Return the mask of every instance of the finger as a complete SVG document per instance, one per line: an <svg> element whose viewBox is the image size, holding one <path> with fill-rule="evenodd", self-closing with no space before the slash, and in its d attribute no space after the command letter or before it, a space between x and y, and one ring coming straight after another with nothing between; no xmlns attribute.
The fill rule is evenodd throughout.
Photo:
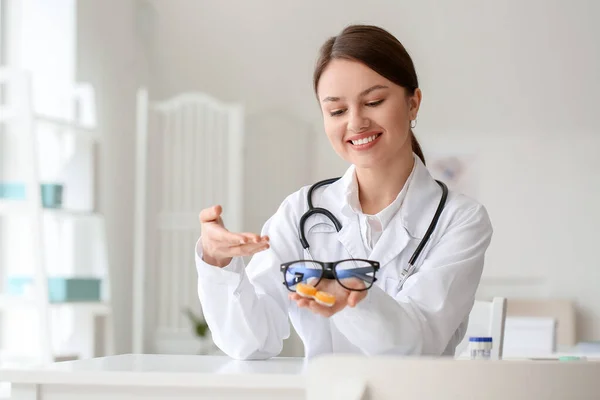
<svg viewBox="0 0 600 400"><path fill-rule="evenodd" d="M220 205L216 205L211 207L204 209L200 212L199 218L201 223L212 222L216 222L220 216L222 212L222 208Z"/></svg>
<svg viewBox="0 0 600 400"><path fill-rule="evenodd" d="M237 246L237 245L249 243L249 241L243 234L235 233L231 232L224 228L216 225L211 227L211 238L218 243L223 246Z"/></svg>
<svg viewBox="0 0 600 400"><path fill-rule="evenodd" d="M350 307L354 307L367 296L367 291L353 291L349 294L347 303Z"/></svg>
<svg viewBox="0 0 600 400"><path fill-rule="evenodd" d="M290 300L296 301L302 299L302 297L296 293L294 292L290 292L288 296Z"/></svg>
<svg viewBox="0 0 600 400"><path fill-rule="evenodd" d="M269 244L260 243L258 244L250 244L234 246L228 248L226 252L234 256L249 256L261 251L263 251L269 248Z"/></svg>
<svg viewBox="0 0 600 400"><path fill-rule="evenodd" d="M268 243L268 240L263 240L259 235L252 233L247 232L243 233L237 233L231 232L223 227L218 225L214 225L210 227L214 231L213 238L214 240L231 245L247 244L254 243L259 244L263 244Z"/></svg>
<svg viewBox="0 0 600 400"><path fill-rule="evenodd" d="M269 243L251 244L242 245L238 243L222 242L212 239L211 246L211 251L213 254L217 254L222 257L226 257L247 256L254 254L259 251L265 250L269 248Z"/></svg>
<svg viewBox="0 0 600 400"><path fill-rule="evenodd" d="M289 294L289 298L294 301L296 302L299 307L309 307L310 304L314 302L314 300L302 296L297 293L294 292Z"/></svg>
<svg viewBox="0 0 600 400"><path fill-rule="evenodd" d="M300 297L297 301L296 299L297 306L301 308L307 308L309 307L311 302L315 302L310 299Z"/></svg>
<svg viewBox="0 0 600 400"><path fill-rule="evenodd" d="M242 233L241 233L247 240L248 243L252 242L255 243L268 242L268 237L265 236L261 237L260 235L252 233L246 232Z"/></svg>

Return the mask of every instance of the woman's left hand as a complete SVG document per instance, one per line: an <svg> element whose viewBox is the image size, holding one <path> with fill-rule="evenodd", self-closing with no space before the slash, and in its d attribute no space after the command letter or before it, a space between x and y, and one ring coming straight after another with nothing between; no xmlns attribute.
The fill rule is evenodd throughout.
<svg viewBox="0 0 600 400"><path fill-rule="evenodd" d="M335 297L335 304L330 307L317 303L313 298L305 298L294 292L289 294L289 298L296 301L298 307L303 308L308 308L315 313L325 317L330 317L343 309L347 306L354 307L368 295L366 290L361 291L349 290L340 285L337 280L331 279L324 279L316 286L317 290L327 292ZM345 279L344 285L351 288L359 289L365 287L364 283L358 279Z"/></svg>

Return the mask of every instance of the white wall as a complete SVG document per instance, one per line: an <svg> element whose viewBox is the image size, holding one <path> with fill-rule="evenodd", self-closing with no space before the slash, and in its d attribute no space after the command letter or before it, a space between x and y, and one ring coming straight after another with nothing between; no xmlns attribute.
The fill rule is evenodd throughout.
<svg viewBox="0 0 600 400"><path fill-rule="evenodd" d="M97 202L99 209L106 217L108 256L111 271L116 339L115 346L118 353L131 352L131 328L133 244L133 209L135 145L135 97L137 88L148 80L149 69L144 53L143 41L139 35L135 0L107 1L79 0L77 14L78 33L77 44L78 57L77 64L77 78L81 81L88 82L96 89L98 124L102 136L99 154Z"/></svg>
<svg viewBox="0 0 600 400"><path fill-rule="evenodd" d="M242 100L251 114L275 108L312 125L315 131L312 180L340 174L346 166L331 150L321 127L319 111L312 92L312 69L320 43L351 22L377 23L394 33L406 45L416 64L424 97L416 131L427 154L454 151L476 155L477 196L489 209L496 231L489 253L481 295L506 294L522 296L565 296L578 301L583 319L578 329L582 339L600 338L600 270L593 250L600 214L594 206L600 203L600 179L594 174L600 167L600 124L595 115L599 103L600 29L595 22L600 15L600 3L593 1L546 1L542 0L489 2L471 0L398 2L329 1L279 2L267 0L190 2L183 0L153 1L159 19L153 62L158 93L165 96L189 89L205 90L226 100ZM276 149L267 141L252 148L257 156ZM260 174L248 177L248 186L263 185ZM274 207L269 203L259 214L264 215ZM276 133L294 138L289 132Z"/></svg>
<svg viewBox="0 0 600 400"><path fill-rule="evenodd" d="M490 249L481 295L499 294L572 297L580 304L582 319L579 329L582 339L600 338L600 276L597 259L592 252L600 215L595 206L600 203L600 180L593 174L599 168L600 124L594 114L599 103L600 31L596 21L600 15L600 3L593 0L561 1L542 0L487 2L473 0L371 1L348 0L285 2L271 0L225 1L150 0L107 2L80 0L81 34L79 76L95 84L99 92L99 120L104 121L106 140L102 156L101 207L109 218L111 256L119 305L117 323L121 350L129 347L132 229L134 89L150 77L153 98L159 99L187 90L204 90L225 101L243 101L249 115L248 131L254 141L246 148L252 157L247 166L247 197L254 212L245 214L247 227L255 231L263 218L271 214L286 193L307 182L342 173L346 165L333 153L322 131L319 110L312 91L312 69L320 44L352 22L375 23L387 28L405 44L415 61L424 98L416 132L427 154L457 151L476 155L476 173L479 179L475 196L489 208L496 232ZM279 162L284 151L293 151L298 165L309 155L296 150L312 143L313 169L293 169L287 182L278 163L263 175L267 155ZM134 16L136 6L151 25L140 42ZM272 201L259 203L261 194Z"/></svg>

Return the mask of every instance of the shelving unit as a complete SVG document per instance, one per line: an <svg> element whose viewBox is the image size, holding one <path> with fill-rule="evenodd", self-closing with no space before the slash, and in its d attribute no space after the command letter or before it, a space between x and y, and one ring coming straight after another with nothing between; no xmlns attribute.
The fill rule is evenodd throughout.
<svg viewBox="0 0 600 400"><path fill-rule="evenodd" d="M88 350L82 352L83 356L91 355L96 347L95 338L97 331L97 316L104 319L103 343L104 355L114 354L113 343L112 305L110 299L110 290L109 267L107 261L104 216L94 211L85 211L56 208L45 208L42 203L39 157L38 127L44 125L49 125L62 133L98 143L100 138L95 128L81 125L76 118L68 120L42 115L34 112L31 97L32 90L30 78L26 71L4 68L0 68L0 84L4 84L10 94L9 103L0 105L0 121L7 129L2 134L13 135L8 125L14 123L18 125L17 139L26 145L27 151L27 160L23 160L23 168L28 171L25 181L26 198L13 200L0 198L0 218L27 217L31 224L30 244L34 250L32 255L34 267L31 291L25 295L9 295L5 293L8 265L2 265L4 260L0 258L0 331L0 335L12 327L2 319L6 314L17 311L33 310L38 318L40 331L36 335L38 353L24 358L29 363L46 363L54 361L64 355L57 353L53 343L54 332L52 318L56 313L66 311L72 315L77 332L88 336L84 341L89 344ZM48 280L54 274L49 269L48 255L49 250L44 228L49 221L64 223L91 221L97 240L102 267L101 282L103 295L100 301L51 303L49 295ZM10 356L14 356L12 349L2 349L3 344L0 340L0 364L12 361L3 359L3 354L10 352ZM3 153L11 149L0 149Z"/></svg>

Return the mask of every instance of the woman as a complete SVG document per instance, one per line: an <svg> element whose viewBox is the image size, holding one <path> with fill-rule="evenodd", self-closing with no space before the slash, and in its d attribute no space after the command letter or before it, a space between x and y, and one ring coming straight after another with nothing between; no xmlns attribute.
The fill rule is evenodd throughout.
<svg viewBox="0 0 600 400"><path fill-rule="evenodd" d="M313 215L305 221L304 232L310 247L305 250L300 242L300 219L307 210L308 186L285 198L278 211L264 224L262 235L229 232L224 228L219 205L203 210L200 215L202 233L196 248L199 297L215 343L229 356L239 359L261 359L278 355L289 332L288 315L304 344L307 356L336 352L372 354L453 355L464 334L492 234L491 224L484 206L462 195L450 191L436 227L419 256L413 272L404 282L402 272L425 234L442 198L442 188L428 173L422 151L413 133L422 96L412 60L400 42L384 30L371 26L350 26L324 44L314 72L314 89L321 107L326 134L338 155L352 164L341 179L313 191L312 205L329 210L342 226L340 231L322 214ZM379 264L373 283L365 279L320 279L316 289L335 295L335 304L331 307L295 293L294 285L303 280L306 269L281 270L280 265L296 260L338 261L345 259L366 259ZM247 268L240 256L254 255Z"/></svg>

